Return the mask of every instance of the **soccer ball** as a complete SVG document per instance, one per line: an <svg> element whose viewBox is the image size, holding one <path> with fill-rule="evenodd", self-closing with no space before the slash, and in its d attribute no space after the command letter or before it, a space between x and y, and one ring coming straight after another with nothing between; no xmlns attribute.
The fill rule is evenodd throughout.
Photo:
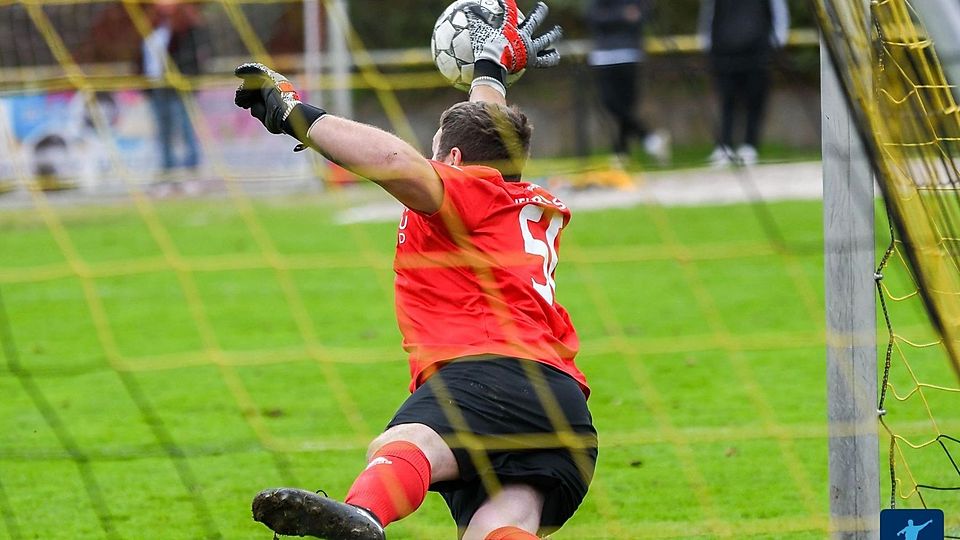
<svg viewBox="0 0 960 540"><path fill-rule="evenodd" d="M504 9L502 0L457 0L448 6L440 16L435 24L431 41L431 49L434 61L440 72L455 88L468 91L473 78L475 55L479 50L475 51L471 44L468 11L478 15L493 28L498 28L503 24ZM522 71L507 76L507 87L512 84L522 76ZM523 15L519 13L519 21L523 21Z"/></svg>

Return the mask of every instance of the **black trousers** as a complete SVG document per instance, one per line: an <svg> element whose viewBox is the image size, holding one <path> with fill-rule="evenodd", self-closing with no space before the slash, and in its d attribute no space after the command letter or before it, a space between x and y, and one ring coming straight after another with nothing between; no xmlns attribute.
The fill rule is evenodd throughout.
<svg viewBox="0 0 960 540"><path fill-rule="evenodd" d="M742 111L745 124L744 143L755 148L759 147L761 125L769 93L770 79L770 68L766 65L762 64L752 67L732 70L722 69L715 69L714 74L718 92L721 117L718 138L718 144L730 147L734 147L734 131L738 116Z"/></svg>
<svg viewBox="0 0 960 540"><path fill-rule="evenodd" d="M614 151L620 154L624 154L628 151L631 138L644 139L649 131L645 123L635 115L635 105L640 98L640 88L638 82L641 72L641 63L625 63L605 66L593 66L593 70L601 101L605 109L613 116L617 130L614 141Z"/></svg>

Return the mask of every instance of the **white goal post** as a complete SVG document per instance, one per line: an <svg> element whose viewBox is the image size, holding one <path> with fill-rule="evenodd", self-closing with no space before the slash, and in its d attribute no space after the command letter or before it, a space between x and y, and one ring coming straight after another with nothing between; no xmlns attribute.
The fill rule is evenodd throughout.
<svg viewBox="0 0 960 540"><path fill-rule="evenodd" d="M826 47L821 45L822 148L824 201L824 269L827 334L827 357L830 525L831 538L850 540L874 540L879 537L879 516L880 508L877 370L874 214L875 203L873 174Z"/></svg>

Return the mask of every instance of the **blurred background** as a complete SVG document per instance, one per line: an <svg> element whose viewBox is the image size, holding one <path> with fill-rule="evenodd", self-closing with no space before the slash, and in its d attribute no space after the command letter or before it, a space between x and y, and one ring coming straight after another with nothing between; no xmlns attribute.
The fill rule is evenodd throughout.
<svg viewBox="0 0 960 540"><path fill-rule="evenodd" d="M307 158L280 151L285 142L262 136L242 111L232 106L233 67L248 60L264 61L287 75L313 100L332 112L395 130L426 152L441 111L465 95L449 87L433 65L429 44L434 21L447 2L404 0L391 2L388 10L374 0L327 2L268 1L235 3L209 2L180 6L173 15L174 39L167 45L176 70L149 75L144 71L144 42L160 24L164 4L80 1L31 4L10 1L0 6L0 122L0 180L9 191L17 181L40 177L44 186L110 190L122 185L156 183L175 168L166 161L160 133L168 124L175 153L204 181L223 178L338 181L336 172L310 166ZM651 159L640 143L631 147L633 168L702 166L708 162L720 124L718 98L704 41L698 34L699 0L677 0L668 2L634 2L645 10L634 40L639 48L644 36L646 53L633 75L638 86L633 96L636 114L653 130L669 138L671 159ZM559 68L530 73L509 97L524 108L538 129L533 151L535 158L580 158L612 152L617 119L606 112L587 56L594 47L590 10L603 9L582 1L552 1L549 23L564 25L563 62ZM807 1L789 1L789 41L769 59L771 79L760 158L769 162L815 158L819 152L819 52ZM163 117L151 109L151 92L161 93L166 86L182 96L196 142L180 137L178 109Z"/></svg>

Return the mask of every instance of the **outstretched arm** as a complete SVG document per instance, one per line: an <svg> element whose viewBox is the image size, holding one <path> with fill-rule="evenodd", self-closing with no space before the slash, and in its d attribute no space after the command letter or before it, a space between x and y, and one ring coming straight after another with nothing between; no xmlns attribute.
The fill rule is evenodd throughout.
<svg viewBox="0 0 960 540"><path fill-rule="evenodd" d="M443 197L443 185L429 161L412 146L398 137L376 127L328 114L323 110L299 101L299 96L286 78L261 64L245 64L237 68L236 73L244 82L238 90L235 100L237 105L251 110L251 114L261 120L270 132L290 134L331 161L362 177L372 180L408 208L430 214L439 210ZM499 88L485 84L474 84L470 93L470 100L506 104L501 75ZM490 70L503 71L502 66L494 66Z"/></svg>
<svg viewBox="0 0 960 540"><path fill-rule="evenodd" d="M443 197L443 185L432 166L411 145L389 133L374 127L331 115L325 115L314 123L308 131L309 145L330 160L358 175L375 182L408 208L430 214L439 210ZM478 101L506 105L505 89L481 83L472 85L469 96L470 101Z"/></svg>
<svg viewBox="0 0 960 540"><path fill-rule="evenodd" d="M235 95L235 105L249 110L271 133L291 135L302 143L297 149L311 147L335 163L378 184L408 208L425 213L433 213L439 210L443 199L443 184L430 162L413 147L398 137L375 127L327 114L323 109L301 102L299 95L284 76L259 63L248 63L238 67L234 73L243 80ZM560 62L559 54L551 48L563 33L558 26L535 39L532 34L547 15L547 6L540 2L523 23L517 24L518 14L515 0L503 0L506 12L503 25L495 30L471 33L475 50L481 50L475 63L475 75L470 96L471 100L505 104L505 80L507 73L515 73L528 67L551 67Z"/></svg>
<svg viewBox="0 0 960 540"><path fill-rule="evenodd" d="M377 183L404 205L417 211L432 213L439 209L443 193L442 183L429 162L413 147L398 137L374 127L331 115L322 109L302 102L290 82L282 75L261 64L253 63L240 65L234 73L244 81L236 91L235 104L248 110L272 133L286 133L301 141L303 147L311 147L332 161L358 175Z"/></svg>
<svg viewBox="0 0 960 540"><path fill-rule="evenodd" d="M331 115L325 115L315 122L308 131L309 145L330 160L358 175L375 182L408 208L430 214L439 210L443 197L443 185L432 166L415 148L394 135L374 127ZM470 101L479 101L506 105L505 90L502 94L497 88L484 84L474 84L470 91Z"/></svg>
<svg viewBox="0 0 960 540"><path fill-rule="evenodd" d="M314 122L308 133L309 145L331 161L353 172L378 184L392 196L410 209L430 214L439 210L443 195L442 183L430 163L412 146L398 137L375 127L331 115L326 115Z"/></svg>

